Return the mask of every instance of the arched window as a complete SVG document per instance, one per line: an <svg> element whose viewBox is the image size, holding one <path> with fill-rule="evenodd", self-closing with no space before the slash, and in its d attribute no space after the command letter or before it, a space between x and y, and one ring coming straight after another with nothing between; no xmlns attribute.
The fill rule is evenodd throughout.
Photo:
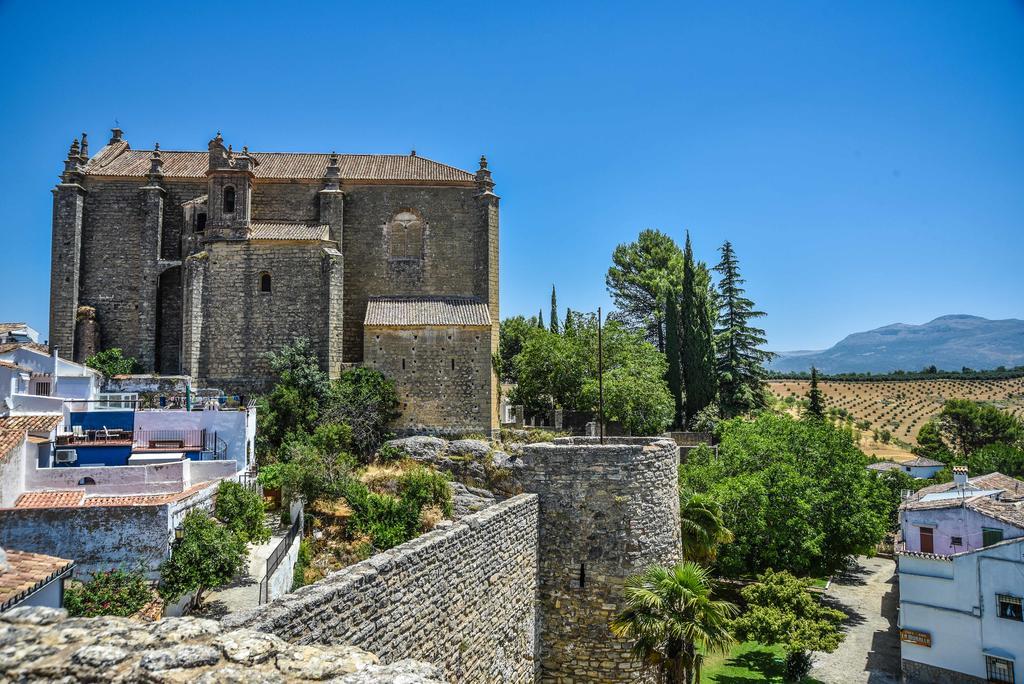
<svg viewBox="0 0 1024 684"><path fill-rule="evenodd" d="M223 198L223 209L224 213L234 213L235 209L235 189L231 186L224 187Z"/></svg>
<svg viewBox="0 0 1024 684"><path fill-rule="evenodd" d="M270 293L272 290L272 284L271 275L267 272L262 272L259 277L259 288L261 293Z"/></svg>
<svg viewBox="0 0 1024 684"><path fill-rule="evenodd" d="M421 259L423 250L423 224L421 219L415 214L409 211L402 211L395 215L391 222L389 229L389 258L396 259Z"/></svg>
<svg viewBox="0 0 1024 684"><path fill-rule="evenodd" d="M94 485L96 484L95 480L91 477L84 477L79 480L78 485L81 486Z"/></svg>
<svg viewBox="0 0 1024 684"><path fill-rule="evenodd" d="M195 232L204 232L206 226L207 218L207 213L199 213L197 217Z"/></svg>

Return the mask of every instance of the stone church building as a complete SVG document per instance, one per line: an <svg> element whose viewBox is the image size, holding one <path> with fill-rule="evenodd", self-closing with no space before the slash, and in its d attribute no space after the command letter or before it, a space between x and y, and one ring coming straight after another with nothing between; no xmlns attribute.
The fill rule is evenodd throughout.
<svg viewBox="0 0 1024 684"><path fill-rule="evenodd" d="M119 347L138 359L147 372L191 375L198 383L246 392L262 390L271 379L266 355L301 336L310 340L322 365L333 378L352 364L378 369L397 383L404 413L395 426L398 431L491 431L497 427L497 386L490 360L498 342L498 198L484 157L475 174L416 155L360 155L234 151L218 134L204 151L133 150L117 128L106 145L90 157L86 136L72 144L54 193L50 345L77 362L101 349Z"/></svg>

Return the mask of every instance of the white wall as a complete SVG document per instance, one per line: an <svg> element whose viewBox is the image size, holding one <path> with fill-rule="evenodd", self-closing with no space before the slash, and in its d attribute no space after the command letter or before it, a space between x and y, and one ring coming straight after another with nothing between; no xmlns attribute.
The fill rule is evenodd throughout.
<svg viewBox="0 0 1024 684"><path fill-rule="evenodd" d="M25 480L26 462L28 458L28 448L29 442L24 438L5 455L0 453L0 507L9 507L13 505L25 488Z"/></svg>
<svg viewBox="0 0 1024 684"><path fill-rule="evenodd" d="M165 430L169 429L196 430L205 429L210 433L216 432L219 439L227 443L227 457L237 462L236 469L240 470L245 468L246 443L249 438L249 430L247 424L248 411L210 411L144 410L135 413L135 430Z"/></svg>
<svg viewBox="0 0 1024 684"><path fill-rule="evenodd" d="M121 495L139 495L177 493L190 486L190 461L183 462L141 466L78 467L38 468L35 463L29 463L25 473L25 490L32 491L63 489L77 489L80 478L91 477L97 483L86 490L88 494Z"/></svg>
<svg viewBox="0 0 1024 684"><path fill-rule="evenodd" d="M936 560L900 556L900 628L930 632L933 645L929 648L902 642L902 658L986 679L985 653L1016 659L1018 680L1024 677L1024 623L997 617L996 593L1024 596L1024 539L1002 543L948 560Z"/></svg>
<svg viewBox="0 0 1024 684"><path fill-rule="evenodd" d="M920 526L933 528L933 538L934 552L941 555L949 555L979 548L983 545L982 527L1002 529L1004 540L1024 536L1024 530L996 520L965 507L956 506L948 508L903 511L901 515L902 534L908 551L920 551ZM952 536L960 536L965 544L961 547L952 547L950 541Z"/></svg>
<svg viewBox="0 0 1024 684"><path fill-rule="evenodd" d="M271 577L268 588L268 594L270 601L278 598L290 592L294 579L294 570L298 555L301 538L301 534L294 539L287 553L274 573Z"/></svg>
<svg viewBox="0 0 1024 684"><path fill-rule="evenodd" d="M16 604L18 606L41 606L55 608L62 608L63 588L64 579L63 577L50 582L46 585L22 601Z"/></svg>

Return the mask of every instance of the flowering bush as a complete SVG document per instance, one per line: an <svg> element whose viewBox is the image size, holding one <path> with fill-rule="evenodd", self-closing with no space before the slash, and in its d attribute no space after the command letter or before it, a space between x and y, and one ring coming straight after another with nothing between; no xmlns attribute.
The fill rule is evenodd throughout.
<svg viewBox="0 0 1024 684"><path fill-rule="evenodd" d="M88 582L71 582L65 587L64 606L68 611L69 615L78 617L113 616L127 617L136 613L154 598L154 593L141 571L128 572L115 567L109 571L94 573Z"/></svg>

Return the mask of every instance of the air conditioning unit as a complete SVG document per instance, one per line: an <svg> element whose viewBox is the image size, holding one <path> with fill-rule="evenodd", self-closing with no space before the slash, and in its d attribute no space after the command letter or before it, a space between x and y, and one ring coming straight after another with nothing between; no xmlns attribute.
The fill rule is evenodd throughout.
<svg viewBox="0 0 1024 684"><path fill-rule="evenodd" d="M73 463L77 461L77 452L73 449L58 449L55 453L55 463L62 464Z"/></svg>

